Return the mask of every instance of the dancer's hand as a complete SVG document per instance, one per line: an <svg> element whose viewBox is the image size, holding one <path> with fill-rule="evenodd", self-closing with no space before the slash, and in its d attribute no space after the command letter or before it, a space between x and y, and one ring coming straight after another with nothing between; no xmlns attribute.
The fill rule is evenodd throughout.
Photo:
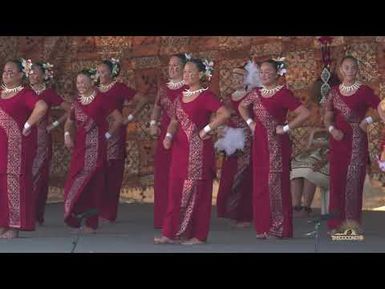
<svg viewBox="0 0 385 289"><path fill-rule="evenodd" d="M332 137L336 140L339 141L341 141L343 139L344 135L342 131L334 128L331 132Z"/></svg>
<svg viewBox="0 0 385 289"><path fill-rule="evenodd" d="M150 135L155 138L156 137L159 135L159 128L155 125L151 125L150 128Z"/></svg>
<svg viewBox="0 0 385 289"><path fill-rule="evenodd" d="M211 136L208 134L202 129L199 133L199 137L203 140L209 139Z"/></svg>
<svg viewBox="0 0 385 289"><path fill-rule="evenodd" d="M284 132L283 127L282 125L278 125L276 128L276 134L281 135L285 134L285 130Z"/></svg>
<svg viewBox="0 0 385 289"><path fill-rule="evenodd" d="M163 141L163 145L166 150L169 150L171 147L172 142L171 138L167 137L165 137Z"/></svg>
<svg viewBox="0 0 385 289"><path fill-rule="evenodd" d="M219 138L223 138L225 134L226 130L226 127L222 126L219 126L217 129L217 137Z"/></svg>
<svg viewBox="0 0 385 289"><path fill-rule="evenodd" d="M379 169L383 172L385 172L385 161L381 160L377 157L377 163L379 167Z"/></svg>
<svg viewBox="0 0 385 289"><path fill-rule="evenodd" d="M361 121L359 125L359 127L360 127L362 131L367 132L368 122L367 123L366 119L365 119Z"/></svg>
<svg viewBox="0 0 385 289"><path fill-rule="evenodd" d="M71 151L72 150L74 146L74 142L73 142L71 137L69 133L67 134L65 134L64 139L65 147L66 145L67 149Z"/></svg>
<svg viewBox="0 0 385 289"><path fill-rule="evenodd" d="M28 136L31 132L31 126L27 121L24 125L24 127L22 133L24 136Z"/></svg>
<svg viewBox="0 0 385 289"><path fill-rule="evenodd" d="M255 122L252 122L249 126L250 129L253 135L254 135L256 124Z"/></svg>
<svg viewBox="0 0 385 289"><path fill-rule="evenodd" d="M50 125L46 128L47 133L50 133L55 127L56 126Z"/></svg>

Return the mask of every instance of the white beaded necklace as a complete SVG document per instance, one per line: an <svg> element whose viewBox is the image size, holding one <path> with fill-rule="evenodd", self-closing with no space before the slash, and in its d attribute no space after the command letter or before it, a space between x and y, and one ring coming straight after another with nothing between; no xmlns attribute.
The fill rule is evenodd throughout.
<svg viewBox="0 0 385 289"><path fill-rule="evenodd" d="M190 97L196 94L198 94L207 90L209 88L203 88L193 91L191 91L188 89L183 92L183 96L188 97Z"/></svg>
<svg viewBox="0 0 385 289"><path fill-rule="evenodd" d="M102 92L106 92L112 88L116 83L117 82L116 80L107 85L99 84L99 90Z"/></svg>
<svg viewBox="0 0 385 289"><path fill-rule="evenodd" d="M6 87L4 83L1 87L3 91L3 93L8 94L13 93L17 93L21 91L24 87L21 85L17 87L13 88L10 88L12 89Z"/></svg>
<svg viewBox="0 0 385 289"><path fill-rule="evenodd" d="M185 82L184 84L184 80L179 81L177 82L173 82L175 81L171 80L166 84L169 89L174 90L178 89L184 86Z"/></svg>
<svg viewBox="0 0 385 289"><path fill-rule="evenodd" d="M45 89L46 91L46 86L45 84L41 84L43 85L39 88L33 87L32 88L36 93L36 94L40 95Z"/></svg>
<svg viewBox="0 0 385 289"><path fill-rule="evenodd" d="M267 97L273 96L276 93L284 87L283 85L278 85L280 86L277 86L273 88L269 89L265 87L262 87L261 92L262 96Z"/></svg>
<svg viewBox="0 0 385 289"><path fill-rule="evenodd" d="M96 94L96 91L94 91L91 95L87 96L81 95L79 99L80 99L81 104L86 105L90 104L95 98Z"/></svg>
<svg viewBox="0 0 385 289"><path fill-rule="evenodd" d="M358 81L356 81L356 82L349 86L344 85L343 83L339 85L340 92L344 95L350 95L354 93L354 92L358 90L358 89L361 85L362 84Z"/></svg>

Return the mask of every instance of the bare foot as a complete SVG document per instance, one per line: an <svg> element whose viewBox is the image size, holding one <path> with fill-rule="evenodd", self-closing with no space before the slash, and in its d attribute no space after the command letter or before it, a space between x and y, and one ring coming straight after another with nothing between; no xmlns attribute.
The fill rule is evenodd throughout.
<svg viewBox="0 0 385 289"><path fill-rule="evenodd" d="M256 234L256 238L259 239L266 239L267 237L267 233L262 233L260 234Z"/></svg>
<svg viewBox="0 0 385 289"><path fill-rule="evenodd" d="M7 231L9 229L2 227L0 227L0 235Z"/></svg>
<svg viewBox="0 0 385 289"><path fill-rule="evenodd" d="M154 244L178 244L178 241L176 240L171 239L165 236L161 236L157 237L154 237Z"/></svg>
<svg viewBox="0 0 385 289"><path fill-rule="evenodd" d="M76 234L80 233L81 229L82 228L74 228L70 227L69 230L70 234Z"/></svg>
<svg viewBox="0 0 385 289"><path fill-rule="evenodd" d="M102 217L99 217L99 222L103 224L113 223L113 221L111 221Z"/></svg>
<svg viewBox="0 0 385 289"><path fill-rule="evenodd" d="M83 228L83 232L86 234L95 234L96 232L96 230L90 227L87 227L87 226Z"/></svg>
<svg viewBox="0 0 385 289"><path fill-rule="evenodd" d="M192 238L189 240L185 241L180 244L185 245L198 245L205 244L205 242L200 240L196 238Z"/></svg>
<svg viewBox="0 0 385 289"><path fill-rule="evenodd" d="M238 228L246 228L250 227L251 223L249 222L238 222L234 224L233 223L233 227Z"/></svg>
<svg viewBox="0 0 385 289"><path fill-rule="evenodd" d="M281 238L279 237L274 235L268 234L267 233L266 239L272 240L276 240Z"/></svg>
<svg viewBox="0 0 385 289"><path fill-rule="evenodd" d="M7 230L0 235L0 239L13 239L18 238L19 231L15 229L9 229Z"/></svg>

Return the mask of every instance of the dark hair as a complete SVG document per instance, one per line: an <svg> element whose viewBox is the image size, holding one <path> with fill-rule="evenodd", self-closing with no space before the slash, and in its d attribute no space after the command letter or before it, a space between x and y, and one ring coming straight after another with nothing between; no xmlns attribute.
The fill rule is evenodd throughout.
<svg viewBox="0 0 385 289"><path fill-rule="evenodd" d="M205 72L206 70L206 69L205 65L204 65L202 60L197 58L193 58L186 62L191 62L195 64L198 69L199 72Z"/></svg>
<svg viewBox="0 0 385 289"><path fill-rule="evenodd" d="M46 71L46 69L44 67L42 62L37 62L32 64L32 68L37 67L39 67L40 71L41 70L44 75Z"/></svg>
<svg viewBox="0 0 385 289"><path fill-rule="evenodd" d="M101 64L104 64L109 68L110 72L114 78L115 77L118 76L120 73L121 68L119 63L118 62L114 64L118 66L116 74L113 74L114 63L110 60L106 59L101 62Z"/></svg>
<svg viewBox="0 0 385 289"><path fill-rule="evenodd" d="M174 54L170 56L172 57L176 57L180 60L183 65L185 65L187 62L188 61L185 55L186 54Z"/></svg>
<svg viewBox="0 0 385 289"><path fill-rule="evenodd" d="M272 65L272 66L275 70L276 71L278 72L278 68L279 64L278 62L272 59L267 59L269 60L263 61L259 64L262 65L264 63L268 63Z"/></svg>
<svg viewBox="0 0 385 289"><path fill-rule="evenodd" d="M36 67L40 67L38 68L42 71L43 75L43 81L45 82L49 82L50 79L48 78L47 80L45 76L46 70L46 68L44 68L43 63L44 62L37 62L32 64L32 68Z"/></svg>
<svg viewBox="0 0 385 289"><path fill-rule="evenodd" d="M345 55L341 60L339 64L340 67L344 61L348 59L352 60L354 63L355 61L355 63L358 67L358 60L354 57L351 55Z"/></svg>
<svg viewBox="0 0 385 289"><path fill-rule="evenodd" d="M82 74L87 76L88 77L92 80L93 80L92 77L96 73L94 69L86 68L82 69L77 75L78 75Z"/></svg>
<svg viewBox="0 0 385 289"><path fill-rule="evenodd" d="M8 61L7 62L7 63L11 63L9 62L16 64L17 68L19 72L23 72L24 66L23 68L22 61L19 59L13 59Z"/></svg>
<svg viewBox="0 0 385 289"><path fill-rule="evenodd" d="M204 72L205 74L206 70L206 66L204 65L202 60L197 58L191 58L191 59L187 61L187 63L190 62L194 64L197 68L199 72ZM202 81L206 81L208 80L206 76L204 76L199 79Z"/></svg>

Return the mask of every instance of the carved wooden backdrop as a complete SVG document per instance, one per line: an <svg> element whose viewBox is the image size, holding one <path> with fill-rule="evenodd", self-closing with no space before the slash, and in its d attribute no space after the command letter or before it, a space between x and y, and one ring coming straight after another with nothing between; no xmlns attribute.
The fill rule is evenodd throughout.
<svg viewBox="0 0 385 289"><path fill-rule="evenodd" d="M18 57L49 61L55 66L55 84L58 91L66 99L71 100L74 93L74 77L82 67L97 64L99 60L112 57L120 59L122 66L120 80L137 89L145 83L149 84L147 93L154 98L158 79L165 79L169 56L175 53L190 52L194 55L209 58L215 62L215 72L210 86L221 98L230 92L231 71L234 66L241 65L252 55L257 59L280 56L286 57L288 68L286 82L299 98L305 100L308 94L309 86L319 77L322 68L320 46L317 37L259 36L255 37L217 36L138 36L46 37L0 37L0 62L2 66L6 60ZM126 200L152 201L153 165L153 152L155 142L148 137L149 119L152 106L150 103L141 113L138 119L128 126L126 171L122 191L122 198ZM385 94L385 37L340 37L333 37L331 54L334 61L342 56L348 48L354 56L360 59L361 79L367 83L383 98ZM50 185L50 201L62 200L62 189L68 166L69 156L63 145L63 128L58 128L54 133L54 153ZM372 161L377 154L378 143L382 124L370 125L369 140L370 156ZM308 129L298 129L293 133L294 153L298 152L301 148L300 140L306 136ZM373 178L385 183L385 175L379 172L377 165L373 162L370 168L370 173ZM61 114L60 110L55 110L53 114L55 117ZM126 116L130 108L128 106L125 110Z"/></svg>

